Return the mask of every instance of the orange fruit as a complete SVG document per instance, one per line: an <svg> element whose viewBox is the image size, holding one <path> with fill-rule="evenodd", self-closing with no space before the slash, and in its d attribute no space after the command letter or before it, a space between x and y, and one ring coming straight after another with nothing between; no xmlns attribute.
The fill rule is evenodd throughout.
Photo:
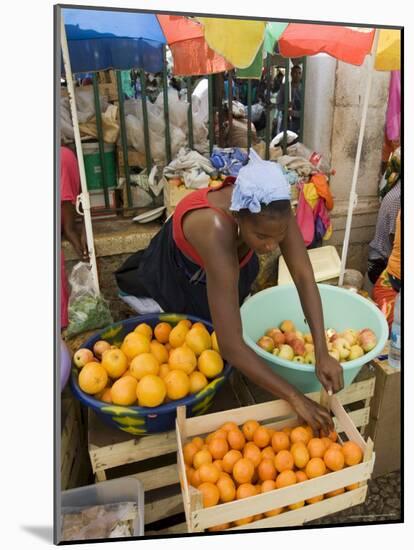
<svg viewBox="0 0 414 550"><path fill-rule="evenodd" d="M191 477L194 471L195 471L192 467L187 464L185 464L185 468L187 480L190 484Z"/></svg>
<svg viewBox="0 0 414 550"><path fill-rule="evenodd" d="M261 481L272 480L276 479L276 469L274 465L274 461L268 458L264 458L260 463L257 469L258 476Z"/></svg>
<svg viewBox="0 0 414 550"><path fill-rule="evenodd" d="M244 423L242 427L242 431L247 441L252 441L254 432L255 432L258 427L259 429L260 423L255 420L249 420Z"/></svg>
<svg viewBox="0 0 414 550"><path fill-rule="evenodd" d="M79 374L78 379L78 383L81 390L88 394L93 395L97 393L102 391L107 385L108 379L108 375L106 370L100 363L94 362L89 362L82 368Z"/></svg>
<svg viewBox="0 0 414 550"><path fill-rule="evenodd" d="M207 330L206 326L201 322L195 322L188 328L195 328L200 329Z"/></svg>
<svg viewBox="0 0 414 550"><path fill-rule="evenodd" d="M278 472L282 472L286 470L293 470L294 464L294 460L292 455L289 451L285 450L280 450L276 455L274 461L274 465Z"/></svg>
<svg viewBox="0 0 414 550"><path fill-rule="evenodd" d="M352 441L348 441L343 444L342 449L345 459L345 464L348 466L352 466L357 464L361 462L363 457L362 451L356 443Z"/></svg>
<svg viewBox="0 0 414 550"><path fill-rule="evenodd" d="M197 450L201 450L201 449L204 444L204 442L202 438L198 436L197 436L193 438L191 442L199 449Z"/></svg>
<svg viewBox="0 0 414 550"><path fill-rule="evenodd" d="M240 484L236 491L236 496L237 500L247 498L252 496L256 496L257 494L256 488L250 483L246 482Z"/></svg>
<svg viewBox="0 0 414 550"><path fill-rule="evenodd" d="M163 379L165 379L166 376L170 371L169 365L164 363L165 364L161 364L159 368L159 372L158 375Z"/></svg>
<svg viewBox="0 0 414 550"><path fill-rule="evenodd" d="M273 460L274 460L275 454L273 447L269 446L266 446L261 452L261 457L264 458L269 458Z"/></svg>
<svg viewBox="0 0 414 550"><path fill-rule="evenodd" d="M206 350L211 348L211 338L209 333L204 326L200 326L196 324L194 324L185 337L185 342L190 349L194 352L196 356L200 356L202 352Z"/></svg>
<svg viewBox="0 0 414 550"><path fill-rule="evenodd" d="M215 466L211 463L203 463L199 468L199 474L201 482L210 482L215 484L218 480L220 475L220 470Z"/></svg>
<svg viewBox="0 0 414 550"><path fill-rule="evenodd" d="M171 325L165 322L159 322L154 329L154 336L156 340L162 344L167 344L169 341L169 335L172 329Z"/></svg>
<svg viewBox="0 0 414 550"><path fill-rule="evenodd" d="M270 480L270 479L262 482L261 487L261 493L264 493L276 489L276 485L274 480Z"/></svg>
<svg viewBox="0 0 414 550"><path fill-rule="evenodd" d="M271 517L276 516L283 512L285 509L284 507L280 507L271 510L264 513L265 517Z"/></svg>
<svg viewBox="0 0 414 550"><path fill-rule="evenodd" d="M299 470L295 472L297 483L299 483L308 480L308 477L304 471L300 470Z"/></svg>
<svg viewBox="0 0 414 550"><path fill-rule="evenodd" d="M155 339L150 342L150 351L155 357L159 363L160 365L168 363L169 355L169 354L165 347Z"/></svg>
<svg viewBox="0 0 414 550"><path fill-rule="evenodd" d="M226 478L227 479L232 479L231 475L228 473L224 471L223 470L220 474L219 480L222 479Z"/></svg>
<svg viewBox="0 0 414 550"><path fill-rule="evenodd" d="M291 427L285 427L281 430L288 435L290 438L290 436L292 429Z"/></svg>
<svg viewBox="0 0 414 550"><path fill-rule="evenodd" d="M223 471L223 464L221 459L217 459L213 461L213 464L217 467L221 474Z"/></svg>
<svg viewBox="0 0 414 550"><path fill-rule="evenodd" d="M206 482L199 484L198 489L203 495L203 504L204 508L214 506L218 503L220 498L220 494L219 490L216 485L210 482Z"/></svg>
<svg viewBox="0 0 414 550"><path fill-rule="evenodd" d="M308 425L304 425L304 427L308 432L310 436L311 439L314 438L314 433L312 427Z"/></svg>
<svg viewBox="0 0 414 550"><path fill-rule="evenodd" d="M255 522L261 520L264 516L264 514L258 514L254 516L252 521Z"/></svg>
<svg viewBox="0 0 414 550"><path fill-rule="evenodd" d="M320 458L311 458L307 464L305 470L305 472L309 479L311 479L324 475L326 472L326 466L324 461Z"/></svg>
<svg viewBox="0 0 414 550"><path fill-rule="evenodd" d="M303 442L306 446L310 439L311 439L309 431L304 427L302 426L298 426L294 428L293 428L291 432L290 437L292 443L301 442Z"/></svg>
<svg viewBox="0 0 414 550"><path fill-rule="evenodd" d="M164 379L166 385L168 398L172 400L178 400L183 398L189 393L190 387L190 383L189 378L185 372L181 370L173 369L167 374Z"/></svg>
<svg viewBox="0 0 414 550"><path fill-rule="evenodd" d="M256 468L260 463L263 457L261 452L259 448L253 442L249 441L245 445L243 449L243 457L246 458L250 459L253 463Z"/></svg>
<svg viewBox="0 0 414 550"><path fill-rule="evenodd" d="M168 341L170 345L174 348L182 347L185 342L185 335L189 332L189 328L184 324L178 323L171 331L169 335L169 339Z"/></svg>
<svg viewBox="0 0 414 550"><path fill-rule="evenodd" d="M181 319L177 324L177 326L183 326L189 329L191 329L192 325L192 322L188 319Z"/></svg>
<svg viewBox="0 0 414 550"><path fill-rule="evenodd" d="M128 376L132 376L130 369L128 368L122 375L121 377Z"/></svg>
<svg viewBox="0 0 414 550"><path fill-rule="evenodd" d="M330 433L329 431L328 437L332 442L336 442L338 438L338 435L336 431L331 431ZM321 429L320 434L321 439L324 435Z"/></svg>
<svg viewBox="0 0 414 550"><path fill-rule="evenodd" d="M280 488L296 484L296 477L295 472L292 471L294 470L285 470L279 474L276 478L275 484L276 488Z"/></svg>
<svg viewBox="0 0 414 550"><path fill-rule="evenodd" d="M255 469L253 462L251 460L244 458L240 458L233 466L232 474L235 481L240 484L247 483L251 482Z"/></svg>
<svg viewBox="0 0 414 550"><path fill-rule="evenodd" d="M193 455L193 465L196 470L200 468L202 464L212 463L212 457L210 452L206 449L202 449L198 451Z"/></svg>
<svg viewBox="0 0 414 550"><path fill-rule="evenodd" d="M242 431L238 429L239 428L228 431L227 436L227 440L229 444L229 445L232 449L239 450L243 449L243 448L245 444L245 438L242 432Z"/></svg>
<svg viewBox="0 0 414 550"><path fill-rule="evenodd" d="M153 333L151 326L145 323L141 323L135 327L134 332L142 334L149 340L151 341Z"/></svg>
<svg viewBox="0 0 414 550"><path fill-rule="evenodd" d="M211 532L215 532L222 531L226 530L230 528L230 523L225 523L223 524L217 525L213 527L208 528L208 531Z"/></svg>
<svg viewBox="0 0 414 550"><path fill-rule="evenodd" d="M134 404L137 400L137 387L138 381L132 376L125 376L115 381L111 388L111 398L113 403L117 405L129 406Z"/></svg>
<svg viewBox="0 0 414 550"><path fill-rule="evenodd" d="M128 360L126 356L120 349L116 348L117 349L110 349L104 352L102 356L102 361L101 363L111 378L116 379L122 376L128 368Z"/></svg>
<svg viewBox="0 0 414 550"><path fill-rule="evenodd" d="M198 369L208 378L214 378L219 375L222 371L224 367L223 360L219 353L213 350L209 349L203 351L200 355L198 359Z"/></svg>
<svg viewBox="0 0 414 550"><path fill-rule="evenodd" d="M100 400L106 403L112 403L112 401L111 388L106 388L101 395ZM134 403L136 400L136 396L135 394L135 398Z"/></svg>
<svg viewBox="0 0 414 550"><path fill-rule="evenodd" d="M344 488L340 488L326 493L325 497L328 498L330 498L344 493L345 491L345 489Z"/></svg>
<svg viewBox="0 0 414 550"><path fill-rule="evenodd" d="M314 504L323 500L324 499L324 495L319 495L308 499L306 499L306 503L309 504Z"/></svg>
<svg viewBox="0 0 414 550"><path fill-rule="evenodd" d="M197 365L197 360L195 355L193 351L187 347L181 346L177 347L171 351L168 359L168 363L171 370L177 369L183 371L189 376L195 369Z"/></svg>
<svg viewBox="0 0 414 550"><path fill-rule="evenodd" d="M190 466L193 464L193 460L194 456L198 451L199 450L197 446L192 442L188 442L190 443L186 443L183 447L183 453L185 465L186 464Z"/></svg>
<svg viewBox="0 0 414 550"><path fill-rule="evenodd" d="M190 484L197 489L201 482L199 474L199 471L195 469L192 470L190 478Z"/></svg>
<svg viewBox="0 0 414 550"><path fill-rule="evenodd" d="M227 433L224 429L220 428L219 429L212 433L212 438L216 438L218 437L226 440L227 442Z"/></svg>
<svg viewBox="0 0 414 550"><path fill-rule="evenodd" d="M236 462L242 458L242 456L241 452L234 449L232 449L226 453L222 459L223 467L224 472L231 474L233 470L233 468Z"/></svg>
<svg viewBox="0 0 414 550"><path fill-rule="evenodd" d="M355 483L347 486L344 488L348 491L351 491L356 489L360 486L359 482L357 482Z"/></svg>
<svg viewBox="0 0 414 550"><path fill-rule="evenodd" d="M224 438L218 436L215 437L209 442L208 447L213 459L222 459L229 449L229 446L227 442Z"/></svg>
<svg viewBox="0 0 414 550"><path fill-rule="evenodd" d="M267 428L263 426L259 426L255 431L253 435L253 441L258 447L262 449L269 445L270 439L270 437Z"/></svg>
<svg viewBox="0 0 414 550"><path fill-rule="evenodd" d="M323 459L326 465L330 470L335 471L341 470L344 466L345 462L345 458L343 452L331 446L326 450L324 454Z"/></svg>
<svg viewBox="0 0 414 550"><path fill-rule="evenodd" d="M282 431L277 431L273 434L272 438L271 443L273 450L277 453L280 451L285 450L289 450L290 446L290 440L289 435Z"/></svg>
<svg viewBox="0 0 414 550"><path fill-rule="evenodd" d="M233 481L230 477L220 477L216 484L220 494L220 501L224 503L229 502L234 500L236 496L236 489L235 485Z"/></svg>
<svg viewBox="0 0 414 550"><path fill-rule="evenodd" d="M157 407L163 402L167 392L166 383L159 376L148 374L139 380L136 391L139 405L143 407Z"/></svg>
<svg viewBox="0 0 414 550"><path fill-rule="evenodd" d="M323 458L323 456L326 450L326 446L324 441L321 440L323 439L317 438L313 438L307 443L307 448L309 452L310 458Z"/></svg>
<svg viewBox="0 0 414 550"><path fill-rule="evenodd" d="M220 429L225 431L227 432L234 429L239 429L236 423L230 421L223 424Z"/></svg>
<svg viewBox="0 0 414 550"><path fill-rule="evenodd" d="M292 450L291 451L291 455L292 454L295 466L299 469L301 469L305 467L308 462L310 458L309 452L306 446L298 444L296 448Z"/></svg>
<svg viewBox="0 0 414 550"><path fill-rule="evenodd" d="M325 450L333 444L331 443L333 443L331 439L325 436L323 437L321 437L320 440L324 443L325 447Z"/></svg>
<svg viewBox="0 0 414 550"><path fill-rule="evenodd" d="M150 353L150 341L147 337L140 333L132 332L126 335L121 346L121 349L128 359L130 361L139 354L144 353Z"/></svg>
<svg viewBox="0 0 414 550"><path fill-rule="evenodd" d="M219 347L218 344L217 337L215 331L213 331L210 336L211 336L211 345L212 349L220 353Z"/></svg>
<svg viewBox="0 0 414 550"><path fill-rule="evenodd" d="M144 376L149 374L154 375L158 375L160 370L159 363L156 358L152 353L147 353L145 352L133 358L130 364L129 369L131 373L137 380L141 380Z"/></svg>
<svg viewBox="0 0 414 550"><path fill-rule="evenodd" d="M235 526L240 526L251 523L253 520L253 516L248 516L250 517L247 517L240 519L234 521Z"/></svg>
<svg viewBox="0 0 414 550"><path fill-rule="evenodd" d="M191 394L195 394L202 390L203 389L208 385L208 381L204 374L196 370L196 371L192 372L189 377L190 383L190 392Z"/></svg>
<svg viewBox="0 0 414 550"><path fill-rule="evenodd" d="M305 505L305 501L299 501L299 502L292 504L291 504L287 507L291 510L294 510L303 507Z"/></svg>
<svg viewBox="0 0 414 550"><path fill-rule="evenodd" d="M330 449L334 449L342 451L342 446L338 443L331 442L330 446L329 447Z"/></svg>

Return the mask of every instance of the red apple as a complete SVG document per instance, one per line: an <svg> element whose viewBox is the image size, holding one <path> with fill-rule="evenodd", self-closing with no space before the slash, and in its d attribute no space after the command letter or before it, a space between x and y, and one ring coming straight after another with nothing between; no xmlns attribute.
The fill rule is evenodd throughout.
<svg viewBox="0 0 414 550"><path fill-rule="evenodd" d="M106 341L104 340L100 340L95 343L93 347L93 351L96 356L96 357L101 358L104 352L110 349L111 345Z"/></svg>
<svg viewBox="0 0 414 550"><path fill-rule="evenodd" d="M297 339L292 342L291 346L294 352L295 356L303 356L305 353L305 346L302 340L298 339Z"/></svg>
<svg viewBox="0 0 414 550"><path fill-rule="evenodd" d="M296 332L287 332L284 334L285 338L285 343L291 346L294 340L295 341L297 339Z"/></svg>
<svg viewBox="0 0 414 550"><path fill-rule="evenodd" d="M267 336L263 336L257 341L257 345L263 349L268 352L272 352L274 348L274 343L273 339Z"/></svg>
<svg viewBox="0 0 414 550"><path fill-rule="evenodd" d="M377 344L377 339L375 333L370 329L363 329L359 334L359 338L358 338L360 345L364 351L364 352L368 352L372 350Z"/></svg>
<svg viewBox="0 0 414 550"><path fill-rule="evenodd" d="M73 357L74 364L79 368L84 368L85 364L92 361L94 357L92 352L90 349L84 348L80 348L80 349L76 351Z"/></svg>
<svg viewBox="0 0 414 550"><path fill-rule="evenodd" d="M279 327L281 331L285 333L288 332L295 332L296 330L294 323L290 320L284 320L280 325Z"/></svg>

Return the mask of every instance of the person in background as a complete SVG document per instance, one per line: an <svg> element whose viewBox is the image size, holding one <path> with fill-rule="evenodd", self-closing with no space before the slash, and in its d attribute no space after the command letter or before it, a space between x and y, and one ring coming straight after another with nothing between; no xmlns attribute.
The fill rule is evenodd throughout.
<svg viewBox="0 0 414 550"><path fill-rule="evenodd" d="M273 81L272 90L272 92L277 94L279 91L282 85L284 77L284 73L278 68L277 73Z"/></svg>
<svg viewBox="0 0 414 550"><path fill-rule="evenodd" d="M291 70L290 95L290 100L288 103L288 127L287 129L299 134L301 113L302 109L302 84L301 80L302 76L302 68L298 65L294 65ZM283 129L283 117L285 109L285 87L281 85L277 98L278 120L277 134Z"/></svg>
<svg viewBox="0 0 414 550"><path fill-rule="evenodd" d="M374 286L372 295L374 301L385 315L390 328L393 322L394 306L397 295L400 291L401 283L401 278L400 237L401 231L400 212L399 210L396 220L394 244L386 268L379 277Z"/></svg>
<svg viewBox="0 0 414 550"><path fill-rule="evenodd" d="M299 294L302 307L312 332L316 355L315 372L327 392L338 392L344 387L342 366L327 351L321 301L310 261L290 203L290 186L279 165L269 161L264 161L251 149L249 162L241 168L237 178L228 177L218 189L206 188L195 190L180 201L173 214L166 222L145 251L139 251L126 260L116 273L121 298L139 313L163 311L188 314L212 321L223 357L255 383L272 394L288 401L300 417L316 431L332 429L333 423L327 410L309 399L272 370L243 340L240 306L249 294L259 268L257 255L271 252L280 247Z"/></svg>
<svg viewBox="0 0 414 550"><path fill-rule="evenodd" d="M75 210L76 199L80 192L80 177L77 160L75 155L70 148L61 145L60 152L60 191L61 213L61 236L65 238L71 243L77 254L84 261L88 261L88 254L84 230L80 231L76 224L76 208ZM61 329L67 328L68 322L68 307L69 293L67 280L65 270L63 250L61 252Z"/></svg>
<svg viewBox="0 0 414 550"><path fill-rule="evenodd" d="M395 234L396 218L400 209L401 201L400 181L398 181L387 193L381 203L378 215L374 239L369 243L368 264L368 277L372 284L375 284L378 278L385 269L392 250Z"/></svg>

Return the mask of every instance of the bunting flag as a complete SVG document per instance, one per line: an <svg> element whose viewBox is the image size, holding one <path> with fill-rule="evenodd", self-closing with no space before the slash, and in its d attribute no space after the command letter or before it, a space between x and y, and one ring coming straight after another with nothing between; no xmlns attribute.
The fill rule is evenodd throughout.
<svg viewBox="0 0 414 550"><path fill-rule="evenodd" d="M371 51L375 30L363 28L314 24L301 24L291 23L286 28L281 35L278 42L280 54L286 57L295 58L307 55L314 55L320 53L326 53L342 61L355 65L362 65L366 56Z"/></svg>

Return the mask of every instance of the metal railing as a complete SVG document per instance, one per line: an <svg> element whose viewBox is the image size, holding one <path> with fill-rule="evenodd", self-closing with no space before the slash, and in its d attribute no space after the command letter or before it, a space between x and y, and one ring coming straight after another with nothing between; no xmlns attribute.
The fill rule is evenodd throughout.
<svg viewBox="0 0 414 550"><path fill-rule="evenodd" d="M97 132L105 208L99 209L99 213L120 212L135 210L139 207L133 205L131 187L131 173L128 158L127 132L125 119L124 98L120 71L115 70L119 109L120 137L120 145L123 157L127 204L119 208L110 207L108 174L104 156L105 152L98 79L97 75L93 74L93 87ZM209 115L208 128L209 150L211 154L216 143L222 140L220 124L223 120L223 113L222 109L223 97L219 97L218 88L216 84L217 75L208 75L208 111ZM270 142L272 138L272 130L275 106L271 101L272 75L272 68L271 57L267 55L265 67L265 82L264 105L266 115L265 140L265 158L270 159ZM147 174L151 172L152 162L146 87L146 78L143 70L138 71L141 87L141 99L144 128L145 160ZM168 164L172 159L168 91L169 87L164 46L164 69L162 75L163 103L165 127L165 155ZM283 116L283 132L282 149L285 154L287 145L288 113L290 81L289 83L290 59L285 59L284 103ZM192 95L195 76L186 78L188 109L187 121L188 127L188 147L193 150L194 144L192 103ZM252 79L247 79L247 136L246 145L248 150L252 145L252 132L251 128L252 114ZM228 133L231 144L233 117L232 111L234 71L228 71L228 108L227 113ZM303 62L302 83L302 99L301 106L299 140L302 141L303 131L304 100L306 73L306 57ZM219 140L216 135L216 116L219 121Z"/></svg>

